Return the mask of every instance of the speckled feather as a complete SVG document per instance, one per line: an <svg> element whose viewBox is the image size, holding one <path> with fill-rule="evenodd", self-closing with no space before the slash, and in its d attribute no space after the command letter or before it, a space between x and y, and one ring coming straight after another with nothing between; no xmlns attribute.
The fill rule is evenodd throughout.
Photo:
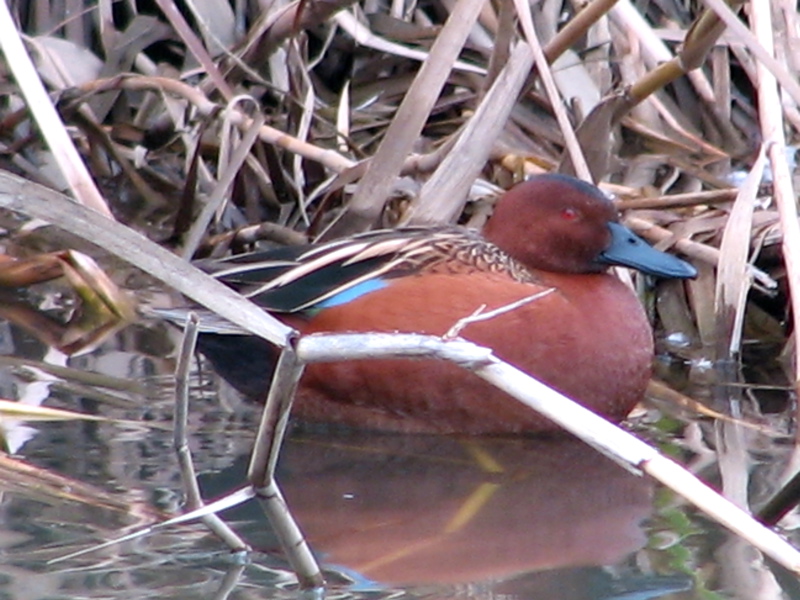
<svg viewBox="0 0 800 600"><path fill-rule="evenodd" d="M454 273L488 272L504 274L517 282L532 282L535 278L523 265L483 238L475 231L459 227L409 227L392 230L378 230L319 245L280 249L237 256L203 265L214 277L236 289L268 310L279 312L295 312L312 309L338 295L371 280L384 280L420 273Z"/></svg>

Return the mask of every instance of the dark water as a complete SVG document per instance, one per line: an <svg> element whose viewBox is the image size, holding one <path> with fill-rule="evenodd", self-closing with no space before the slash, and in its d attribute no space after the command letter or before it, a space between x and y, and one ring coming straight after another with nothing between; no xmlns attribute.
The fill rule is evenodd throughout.
<svg viewBox="0 0 800 600"><path fill-rule="evenodd" d="M325 569L329 598L386 598L577 599L800 598L797 580L770 564L748 544L716 526L673 493L629 473L575 440L497 440L388 435L295 428L281 458L279 481L290 506ZM255 550L248 556L234 555L199 524L182 525L50 566L46 561L170 517L182 508L183 492L171 435L173 372L179 334L162 323L150 322L127 327L92 350L69 357L6 320L0 323L0 394L6 398L104 416L108 422L66 421L25 423L4 417L0 424L13 455L31 469L6 464L0 468L0 599L135 598L292 598L303 597L256 502L225 512L225 518ZM757 414L761 429L708 421L668 419L652 408L633 421L638 432L731 496L759 505L798 467L785 411ZM242 486L259 412L214 375L199 358L192 379L190 443L205 498L215 498ZM749 395L738 403L748 418L758 411ZM795 511L784 522L797 545L800 541L790 530L799 522ZM86 372L105 376L102 382L83 380ZM52 375L46 364L67 368Z"/></svg>

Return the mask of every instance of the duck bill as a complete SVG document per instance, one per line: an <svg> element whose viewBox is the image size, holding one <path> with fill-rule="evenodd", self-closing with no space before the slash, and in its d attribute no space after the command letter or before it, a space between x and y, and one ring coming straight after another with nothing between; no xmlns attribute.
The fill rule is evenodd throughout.
<svg viewBox="0 0 800 600"><path fill-rule="evenodd" d="M618 223L609 223L608 227L611 233L611 244L599 255L597 260L602 264L624 266L636 269L646 274L659 277L672 278L694 278L697 274L696 269L685 261L654 248L626 227Z"/></svg>

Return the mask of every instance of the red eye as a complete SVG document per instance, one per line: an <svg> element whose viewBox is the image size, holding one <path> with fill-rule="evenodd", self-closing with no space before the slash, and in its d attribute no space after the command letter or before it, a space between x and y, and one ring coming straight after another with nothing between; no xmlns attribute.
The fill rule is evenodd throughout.
<svg viewBox="0 0 800 600"><path fill-rule="evenodd" d="M561 212L561 216L564 220L569 221L574 221L579 217L579 213L576 209L572 208L564 208Z"/></svg>

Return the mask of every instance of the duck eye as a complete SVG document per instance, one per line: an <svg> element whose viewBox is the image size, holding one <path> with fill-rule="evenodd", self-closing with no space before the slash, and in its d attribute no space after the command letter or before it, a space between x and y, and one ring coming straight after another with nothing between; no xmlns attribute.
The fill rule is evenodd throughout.
<svg viewBox="0 0 800 600"><path fill-rule="evenodd" d="M579 217L579 213L576 209L572 208L564 208L561 212L561 216L563 220L570 221L574 221Z"/></svg>

